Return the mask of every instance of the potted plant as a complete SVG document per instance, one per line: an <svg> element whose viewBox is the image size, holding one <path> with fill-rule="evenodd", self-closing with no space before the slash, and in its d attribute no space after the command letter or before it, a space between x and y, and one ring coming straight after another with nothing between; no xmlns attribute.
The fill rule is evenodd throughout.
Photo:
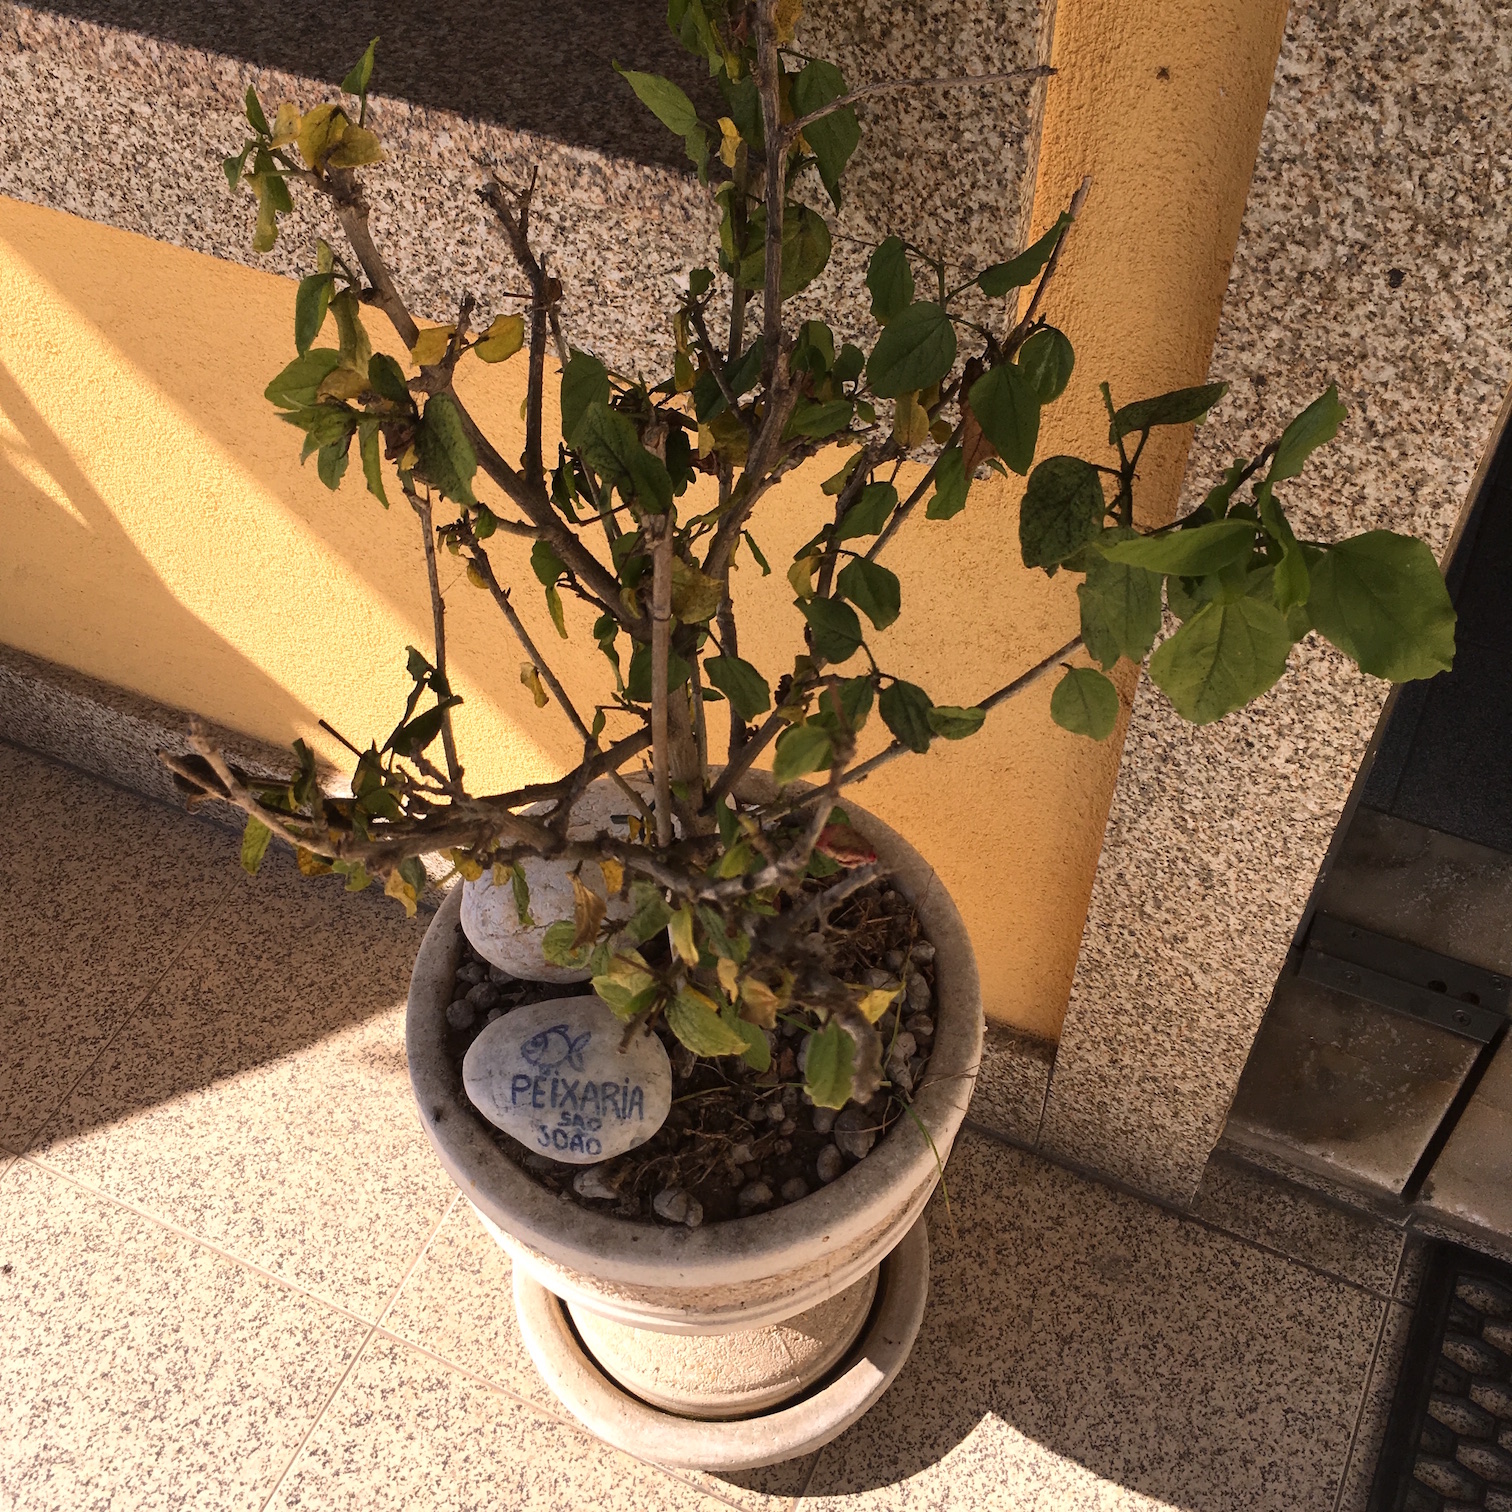
<svg viewBox="0 0 1512 1512"><path fill-rule="evenodd" d="M328 104L269 112L247 91L248 142L225 170L258 199L257 248L271 248L298 187L326 202L346 245L321 243L295 298L294 358L266 390L334 490L356 452L368 488L386 509L396 491L419 522L434 614L434 646L408 650L409 699L387 740L357 746L350 795L323 793L307 746L279 784L238 772L197 728L194 758L168 759L187 791L246 811L242 864L254 872L273 837L296 848L301 869L382 887L413 913L429 886L424 856L460 875L430 924L409 995L408 1046L419 1114L440 1158L516 1263L518 1309L532 1355L571 1409L611 1441L667 1462L729 1468L780 1459L831 1438L887 1388L917 1330L928 1270L922 1213L965 1112L980 1055L982 1016L971 946L950 898L908 843L845 796L884 763L974 734L995 707L1053 675L1052 718L1071 731L1106 740L1120 713L1112 667L1141 662L1184 718L1204 724L1248 703L1277 682L1295 642L1317 631L1369 672L1399 682L1449 667L1455 615L1428 547L1382 530L1327 544L1296 539L1278 492L1345 419L1332 387L1174 524L1148 529L1134 510L1140 456L1154 429L1200 421L1225 393L1217 383L1117 406L1105 383L1109 452L1035 459L1041 413L1068 385L1075 353L1041 306L1088 186L1038 241L988 268L959 271L892 236L864 254L874 333L858 346L791 306L837 251L826 220L862 131L863 98L831 64L795 50L790 0L671 0L672 31L709 66L727 112L710 122L670 80L623 70L623 81L682 141L720 211L719 244L679 291L670 370L653 378L617 373L565 340L560 285L531 243L532 186L482 185L525 287L485 324L465 297L454 323L421 329L374 239L361 171L383 155L367 117L372 45ZM883 560L899 533L945 530L989 470L1027 477L1018 528L1026 566L1077 574L1082 634L968 706L945 706L888 670L884 631L901 615L901 583ZM522 681L548 715L571 721L583 758L560 779L484 796L470 791L452 729L439 552L458 557L519 639ZM813 480L813 533L786 570L793 591L792 660L775 682L760 670L777 648L744 646L730 573L738 557L769 573L750 526L776 481L802 466ZM598 701L580 708L525 623L490 551L520 536L557 635L569 635L564 595L590 605L606 678ZM453 387L458 367L478 361L527 365L522 457L483 433ZM372 349L366 318L386 319L410 355L408 365ZM561 435L547 435L547 385L560 382Z"/></svg>

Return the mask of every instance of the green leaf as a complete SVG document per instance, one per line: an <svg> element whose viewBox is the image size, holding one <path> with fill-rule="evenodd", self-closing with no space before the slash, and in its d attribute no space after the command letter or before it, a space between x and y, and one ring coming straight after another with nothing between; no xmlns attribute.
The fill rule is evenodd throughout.
<svg viewBox="0 0 1512 1512"><path fill-rule="evenodd" d="M420 468L426 478L448 498L459 504L476 505L470 481L477 471L476 455L463 427L460 414L454 401L447 394L434 394L427 402L416 438Z"/></svg>
<svg viewBox="0 0 1512 1512"><path fill-rule="evenodd" d="M248 816L244 829L240 853L240 865L250 875L257 875L272 837L272 831L255 817Z"/></svg>
<svg viewBox="0 0 1512 1512"><path fill-rule="evenodd" d="M927 751L934 732L929 718L933 705L925 691L916 685L900 680L895 680L881 692L878 704L882 719L894 736L906 746L919 754Z"/></svg>
<svg viewBox="0 0 1512 1512"><path fill-rule="evenodd" d="M253 130L263 137L271 136L271 131L264 112L254 88L249 85L244 100L244 104L246 117Z"/></svg>
<svg viewBox="0 0 1512 1512"><path fill-rule="evenodd" d="M521 863L517 862L510 867L511 889L519 923L522 928L534 927L534 921L530 911L530 893L528 881Z"/></svg>
<svg viewBox="0 0 1512 1512"><path fill-rule="evenodd" d="M1089 668L1068 668L1052 694L1051 713L1053 720L1068 731L1100 741L1107 738L1116 725L1119 709L1119 698L1114 684L1100 672Z"/></svg>
<svg viewBox="0 0 1512 1512"><path fill-rule="evenodd" d="M771 1067L771 1050L766 1035L757 1025L749 1023L740 1018L738 1010L732 1003L721 1010L721 1020L745 1041L745 1048L742 1054L747 1064L760 1075Z"/></svg>
<svg viewBox="0 0 1512 1512"><path fill-rule="evenodd" d="M374 392L393 403L408 406L413 403L402 368L395 358L379 352L373 355L368 364L368 381Z"/></svg>
<svg viewBox="0 0 1512 1512"><path fill-rule="evenodd" d="M1110 425L1109 444L1113 445L1124 436L1159 426L1177 425L1199 421L1228 392L1228 384L1222 383L1182 389L1130 404L1117 410Z"/></svg>
<svg viewBox="0 0 1512 1512"><path fill-rule="evenodd" d="M1233 602L1209 602L1157 648L1149 665L1150 677L1163 689L1179 714L1196 725L1207 724L1247 704L1270 688L1284 671L1292 642L1285 617L1269 602L1242 596Z"/></svg>
<svg viewBox="0 0 1512 1512"><path fill-rule="evenodd" d="M1048 261L1060 238L1071 223L1069 215L1063 213L1046 233L1032 245L1008 261L991 266L978 275L976 283L990 297L1001 297L1013 289L1027 286L1037 276Z"/></svg>
<svg viewBox="0 0 1512 1512"><path fill-rule="evenodd" d="M871 256L866 276L866 285L871 295L871 313L876 320L884 326L909 306L914 297L915 283L905 245L898 236L889 236L881 242Z"/></svg>
<svg viewBox="0 0 1512 1512"><path fill-rule="evenodd" d="M721 1017L714 1002L696 989L685 987L665 1006L666 1023L677 1039L696 1055L708 1057L745 1053L748 1047L746 1039Z"/></svg>
<svg viewBox="0 0 1512 1512"><path fill-rule="evenodd" d="M369 419L359 422L358 428L361 458L365 480L369 490L385 508L389 507L382 476L380 445L380 431L378 421Z"/></svg>
<svg viewBox="0 0 1512 1512"><path fill-rule="evenodd" d="M784 210L780 291L785 298L799 292L815 279L828 263L831 249L830 231L823 217L804 205L789 201ZM764 207L757 207L749 218L747 247L739 262L737 276L743 288L761 290L765 282L765 238L766 216Z"/></svg>
<svg viewBox="0 0 1512 1512"><path fill-rule="evenodd" d="M616 61L612 66L630 85L638 97L664 125L677 136L686 138L698 123L697 111L684 91L671 81L662 76L623 69Z"/></svg>
<svg viewBox="0 0 1512 1512"><path fill-rule="evenodd" d="M1109 560L1163 574L1174 574L1184 577L1202 577L1245 560L1253 550L1256 532L1254 522L1235 519L1218 521L1161 535L1127 539L1099 548Z"/></svg>
<svg viewBox="0 0 1512 1512"><path fill-rule="evenodd" d="M342 92L365 100L373 71L375 51L379 37L373 37L362 56L346 75L341 85Z"/></svg>
<svg viewBox="0 0 1512 1512"><path fill-rule="evenodd" d="M574 920L559 920L547 927L542 940L542 952L548 963L570 969L579 970L589 966L595 951L592 945L574 946L577 929Z"/></svg>
<svg viewBox="0 0 1512 1512"><path fill-rule="evenodd" d="M935 706L929 710L928 719L931 730L937 735L950 740L964 739L977 732L985 721L985 710L979 707Z"/></svg>
<svg viewBox="0 0 1512 1512"><path fill-rule="evenodd" d="M835 736L845 733L853 734L861 729L870 713L874 696L874 691L869 674L841 681L837 689L830 687L822 692L818 701L818 710L812 717L813 722L820 724Z"/></svg>
<svg viewBox="0 0 1512 1512"><path fill-rule="evenodd" d="M814 1106L835 1109L844 1108L852 1093L855 1046L853 1039L838 1022L832 1020L821 1029L810 1034L805 1043L805 1091Z"/></svg>
<svg viewBox="0 0 1512 1512"><path fill-rule="evenodd" d="M1423 541L1379 529L1340 542L1327 548L1311 566L1311 592L1305 608L1315 627L1367 673L1395 682L1426 678L1451 669L1454 656L1456 615L1433 553Z"/></svg>
<svg viewBox="0 0 1512 1512"><path fill-rule="evenodd" d="M737 714L746 721L751 721L771 707L771 694L768 682L751 663L735 656L717 656L706 659L703 664L703 670L710 684L724 694Z"/></svg>
<svg viewBox="0 0 1512 1512"><path fill-rule="evenodd" d="M810 627L815 651L831 663L842 664L860 647L863 637L860 622L852 608L841 600L817 597L807 601L796 601Z"/></svg>
<svg viewBox="0 0 1512 1512"><path fill-rule="evenodd" d="M778 737L775 747L773 770L774 781L781 786L829 765L832 757L832 746L830 733L815 722L789 728Z"/></svg>
<svg viewBox="0 0 1512 1512"><path fill-rule="evenodd" d="M237 188L248 157L251 153L253 144L249 142L243 148L240 154L228 156L222 160L222 166L227 178L229 186L233 191Z"/></svg>
<svg viewBox="0 0 1512 1512"><path fill-rule="evenodd" d="M628 487L646 509L663 514L671 507L673 495L670 475L662 461L643 446L629 417L597 400L589 405L577 429L575 445L586 462L610 483Z"/></svg>
<svg viewBox="0 0 1512 1512"><path fill-rule="evenodd" d="M847 511L835 529L834 539L837 543L856 538L879 534L899 501L895 486L889 483L871 483L863 489L859 498Z"/></svg>
<svg viewBox="0 0 1512 1512"><path fill-rule="evenodd" d="M844 107L806 126L802 136L815 156L817 169L836 209L841 206L840 177L860 140L861 132L854 108ZM821 109L846 92L845 80L837 67L825 60L813 59L806 64L792 81L792 102L795 115L801 117Z"/></svg>
<svg viewBox="0 0 1512 1512"><path fill-rule="evenodd" d="M653 1004L661 991L660 983L637 951L623 951L612 956L603 972L595 975L590 981L594 991L619 1019L628 1021Z"/></svg>
<svg viewBox="0 0 1512 1512"><path fill-rule="evenodd" d="M604 364L590 354L574 348L562 373L561 396L562 433L567 444L575 448L577 431L590 406L596 403L607 403L611 393L609 378Z"/></svg>
<svg viewBox="0 0 1512 1512"><path fill-rule="evenodd" d="M1017 364L1041 405L1049 404L1063 393L1068 384L1074 368L1074 351L1068 338L1055 327L1045 327L1030 337L1021 348L1017 357Z"/></svg>
<svg viewBox="0 0 1512 1512"><path fill-rule="evenodd" d="M317 452L317 472L323 484L333 492L338 488L348 466L351 436L349 432L339 441L320 446Z"/></svg>
<svg viewBox="0 0 1512 1512"><path fill-rule="evenodd" d="M900 585L897 576L889 570L862 558L854 558L837 574L836 585L839 591L867 616L878 631L896 622L900 612Z"/></svg>
<svg viewBox="0 0 1512 1512"><path fill-rule="evenodd" d="M339 363L340 355L335 349L322 348L309 351L286 366L265 388L265 398L278 407L292 410L309 408L316 405L320 385Z"/></svg>
<svg viewBox="0 0 1512 1512"><path fill-rule="evenodd" d="M1257 490L1260 506L1261 521L1272 540L1282 548L1283 555L1275 566L1272 587L1274 601L1283 614L1307 603L1310 593L1310 574L1305 555L1275 498L1268 480Z"/></svg>
<svg viewBox="0 0 1512 1512"><path fill-rule="evenodd" d="M1019 532L1023 562L1027 567L1056 567L1099 536L1104 526L1105 502L1100 475L1088 462L1064 454L1041 461L1031 472L1020 510Z"/></svg>
<svg viewBox="0 0 1512 1512"><path fill-rule="evenodd" d="M642 943L665 930L672 916L672 910L659 889L649 881L638 880L631 883L630 892L632 915L625 927L628 934L638 943Z"/></svg>
<svg viewBox="0 0 1512 1512"><path fill-rule="evenodd" d="M1008 468L1022 475L1030 471L1037 442L1040 418L1040 402L1026 377L1015 364L1002 364L991 370L973 384L968 396L969 406L983 432Z"/></svg>
<svg viewBox="0 0 1512 1512"><path fill-rule="evenodd" d="M920 302L909 305L888 322L871 353L866 369L871 388L878 396L889 397L924 389L943 380L951 371L957 352L957 336L949 315L939 304Z"/></svg>
<svg viewBox="0 0 1512 1512"><path fill-rule="evenodd" d="M743 531L742 535L764 577L771 575L771 567L758 545L749 531Z"/></svg>
<svg viewBox="0 0 1512 1512"><path fill-rule="evenodd" d="M1266 478L1271 484L1298 476L1312 452L1335 437L1348 412L1339 401L1336 386L1331 386L1290 422L1284 431Z"/></svg>
<svg viewBox="0 0 1512 1512"><path fill-rule="evenodd" d="M543 587L552 588L559 582L565 571L565 565L551 544L545 540L538 540L532 548L531 557L532 571Z"/></svg>
<svg viewBox="0 0 1512 1512"><path fill-rule="evenodd" d="M301 356L307 352L320 332L335 288L334 276L328 273L312 275L301 280L296 293L294 331L296 348Z"/></svg>
<svg viewBox="0 0 1512 1512"><path fill-rule="evenodd" d="M821 402L800 398L784 431L784 439L802 436L818 439L824 439L841 431L849 424L854 412L854 402L847 399Z"/></svg>
<svg viewBox="0 0 1512 1512"><path fill-rule="evenodd" d="M964 509L971 481L966 475L963 450L958 446L948 446L940 453L935 470L935 491L926 509L926 519L949 519Z"/></svg>
<svg viewBox="0 0 1512 1512"><path fill-rule="evenodd" d="M650 645L639 643L633 650L626 680L626 693L632 702L650 703L652 691L652 658ZM673 691L687 683L691 675L691 666L675 651L668 651L668 692Z"/></svg>
<svg viewBox="0 0 1512 1512"><path fill-rule="evenodd" d="M1162 581L1160 574L1109 559L1098 551L1087 552L1086 579L1077 589L1080 604L1082 635L1090 656L1104 668L1111 669L1122 656L1140 663L1152 647L1162 621L1161 597ZM1133 531L1122 528L1104 533L1104 541L1133 538Z"/></svg>

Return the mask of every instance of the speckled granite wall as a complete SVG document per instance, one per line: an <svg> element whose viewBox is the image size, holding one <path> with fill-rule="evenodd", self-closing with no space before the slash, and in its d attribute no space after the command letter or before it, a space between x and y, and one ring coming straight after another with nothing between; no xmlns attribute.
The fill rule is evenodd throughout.
<svg viewBox="0 0 1512 1512"><path fill-rule="evenodd" d="M707 198L656 123L608 68L611 57L674 73L698 96L710 94L708 81L665 33L660 1L608 7L452 0L424 9L377 0L345 8L334 26L253 5L190 7L147 0L66 0L54 9L0 6L0 192L219 256L292 274L308 266L321 220L306 211L268 259L251 253L251 197L230 198L218 161L241 144L240 96L255 81L265 101L291 97L307 104L330 93L288 70L336 79L374 31L383 32L372 118L391 156L370 178L378 235L416 309L432 319L449 319L462 292L489 299L518 282L503 242L470 189L483 162L519 183L539 163L535 234L565 285L568 335L624 369L644 371L666 345L674 278L710 256L716 229ZM974 266L1019 245L1042 86L1026 80L1000 86L875 99L830 269L814 293L841 298L853 324L861 319L865 249L851 241L898 232ZM1046 26L1041 0L929 0L924 5L826 0L811 5L802 44L836 59L854 83L887 77L1007 70L1035 63Z"/></svg>
<svg viewBox="0 0 1512 1512"><path fill-rule="evenodd" d="M1512 370L1512 140L1512 11L1495 0L1297 0L1288 25L1211 371L1234 389L1197 437L1188 471L1187 508L1233 454L1250 454L1333 379L1351 412L1345 430L1289 491L1300 533L1326 537L1381 526L1422 533L1442 553L1488 440ZM1308 642L1285 679L1253 711L1194 732L1148 687L1141 691L1128 738L1041 1134L1041 1144L1181 1202L1191 1198L1222 1123L1273 983L1387 692L1324 645Z"/></svg>

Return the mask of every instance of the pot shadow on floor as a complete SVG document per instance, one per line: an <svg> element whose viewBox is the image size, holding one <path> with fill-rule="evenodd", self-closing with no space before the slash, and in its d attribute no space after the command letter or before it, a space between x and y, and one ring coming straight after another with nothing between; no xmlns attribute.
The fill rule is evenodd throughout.
<svg viewBox="0 0 1512 1512"><path fill-rule="evenodd" d="M949 1212L938 1194L931 1206L931 1293L923 1326L908 1364L878 1406L822 1452L807 1487L816 1509L865 1492L870 1507L1134 1507L1109 1488L1119 1487L1185 1512L1280 1512L1333 1507L1384 1305L1377 1297L1059 1168L1031 1154L968 1130L947 1165ZM760 1489L771 1471L726 1476L732 1485Z"/></svg>

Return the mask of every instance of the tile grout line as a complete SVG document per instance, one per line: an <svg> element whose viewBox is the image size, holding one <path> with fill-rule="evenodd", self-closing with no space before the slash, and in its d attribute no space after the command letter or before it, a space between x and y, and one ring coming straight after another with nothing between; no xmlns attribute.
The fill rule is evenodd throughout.
<svg viewBox="0 0 1512 1512"><path fill-rule="evenodd" d="M27 1157L33 1148L93 1069L122 1033L139 1015L191 945L197 942L201 932L218 914L231 895L236 878L228 876L221 892L208 907L199 921L188 926L177 950L173 951L161 970L146 987L75 1078L61 1094L54 1106L39 1122L28 1137L17 1158Z"/></svg>
<svg viewBox="0 0 1512 1512"><path fill-rule="evenodd" d="M337 1382L313 1417L261 1506L261 1512L268 1512L301 1457L311 1438L356 1368L374 1337L379 1333L381 1320L387 1316L404 1287L414 1274L442 1226L462 1198L458 1191L440 1215L396 1285L389 1298L352 1356Z"/></svg>
<svg viewBox="0 0 1512 1512"><path fill-rule="evenodd" d="M1248 1247L1380 1300L1392 1300L1389 1294L1378 1291L1372 1286L1286 1252L1278 1247L1231 1229L1189 1208L1182 1207L1169 1199L1140 1190L1110 1175L1034 1148L1003 1132L977 1122L967 1117L962 1127L976 1134L1036 1158L1087 1181L1158 1209L1180 1222L1186 1222L1233 1240Z"/></svg>
<svg viewBox="0 0 1512 1512"><path fill-rule="evenodd" d="M1397 1304L1395 1300L1396 1292L1406 1260L1407 1247L1404 1241L1393 1279L1391 1296L1385 1300L1351 1433L1350 1441L1344 1457L1339 1486L1334 1501L1333 1512L1342 1512L1342 1506L1359 1443L1361 1428L1373 1385L1393 1307Z"/></svg>

